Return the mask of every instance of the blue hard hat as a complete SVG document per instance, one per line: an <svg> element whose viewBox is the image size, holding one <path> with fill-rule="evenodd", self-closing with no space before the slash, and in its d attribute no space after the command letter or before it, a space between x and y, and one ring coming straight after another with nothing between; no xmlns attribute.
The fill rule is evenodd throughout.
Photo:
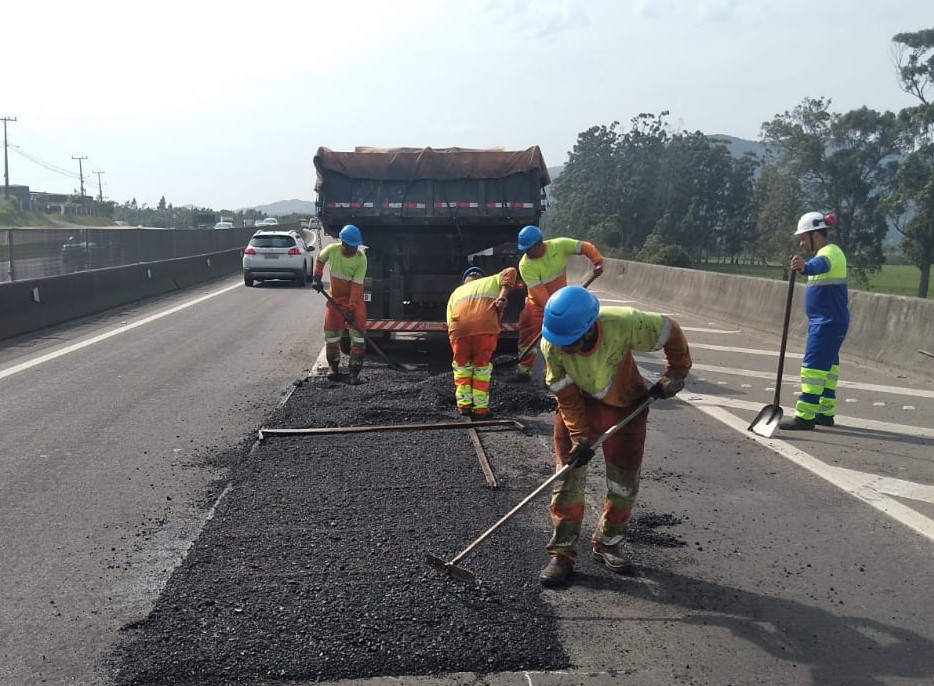
<svg viewBox="0 0 934 686"><path fill-rule="evenodd" d="M532 247L542 240L543 237L540 229L536 226L532 225L528 225L521 229L518 235L518 249L521 251L525 251Z"/></svg>
<svg viewBox="0 0 934 686"><path fill-rule="evenodd" d="M579 285L571 285L559 289L549 297L544 308L542 335L548 342L559 346L570 345L582 337L597 320L600 306L598 298L591 292Z"/></svg>
<svg viewBox="0 0 934 686"><path fill-rule="evenodd" d="M344 243L352 247L359 247L362 243L362 235L360 230L356 225L348 224L343 227L339 233L339 239Z"/></svg>
<svg viewBox="0 0 934 686"><path fill-rule="evenodd" d="M462 280L466 279L469 276L475 274L481 277L486 276L485 271L478 266L472 265L464 271L462 276Z"/></svg>

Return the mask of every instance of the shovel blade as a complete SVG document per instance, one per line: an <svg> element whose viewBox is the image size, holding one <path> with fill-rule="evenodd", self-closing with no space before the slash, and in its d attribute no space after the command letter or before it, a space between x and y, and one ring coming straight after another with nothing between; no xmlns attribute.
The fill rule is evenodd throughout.
<svg viewBox="0 0 934 686"><path fill-rule="evenodd" d="M475 580L475 575L468 570L459 567L430 554L426 554L427 563L439 572L466 583L473 583Z"/></svg>
<svg viewBox="0 0 934 686"><path fill-rule="evenodd" d="M763 407L748 428L748 430L759 435L767 438L771 437L777 428L783 417L783 411L781 407L776 405L768 405Z"/></svg>

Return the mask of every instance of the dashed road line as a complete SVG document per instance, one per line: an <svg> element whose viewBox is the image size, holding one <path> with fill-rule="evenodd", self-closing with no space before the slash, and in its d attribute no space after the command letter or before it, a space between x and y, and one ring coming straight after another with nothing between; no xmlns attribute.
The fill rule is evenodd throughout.
<svg viewBox="0 0 934 686"><path fill-rule="evenodd" d="M806 452L779 439L762 437L748 430L748 422L724 409L722 399L705 396L693 395L682 400L749 439L761 444L795 464L807 470L847 493L866 503L896 521L934 542L934 520L893 499L890 495L934 504L934 487L828 465ZM887 431L909 429L912 434L934 436L934 430L863 420L859 420L860 426L870 428L869 423L885 426Z"/></svg>
<svg viewBox="0 0 934 686"><path fill-rule="evenodd" d="M868 391L874 393L884 393L921 398L934 398L934 390L912 388L901 386L891 386L840 380L837 388L847 388L857 390ZM719 374L752 378L770 379L774 381L776 374L772 372L762 372L751 370L700 364L695 363L692 367L692 371L714 372ZM639 364L655 366L665 366L664 358L636 354L635 358ZM789 376L796 381L798 376ZM692 348L698 347L691 343Z"/></svg>

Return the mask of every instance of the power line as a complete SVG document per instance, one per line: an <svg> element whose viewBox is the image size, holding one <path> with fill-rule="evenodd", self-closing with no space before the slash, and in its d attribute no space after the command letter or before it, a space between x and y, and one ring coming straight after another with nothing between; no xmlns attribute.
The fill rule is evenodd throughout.
<svg viewBox="0 0 934 686"><path fill-rule="evenodd" d="M11 150L28 160L48 170L56 173L76 180L79 178L78 174L44 161L25 151L20 146L10 145Z"/></svg>

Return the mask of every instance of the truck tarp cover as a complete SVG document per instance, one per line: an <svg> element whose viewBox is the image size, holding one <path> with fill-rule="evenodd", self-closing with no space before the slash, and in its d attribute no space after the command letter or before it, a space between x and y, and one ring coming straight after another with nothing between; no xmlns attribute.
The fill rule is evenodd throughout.
<svg viewBox="0 0 934 686"><path fill-rule="evenodd" d="M518 173L539 172L543 187L549 184L550 180L540 148L535 146L521 151L507 151L499 149L431 148L371 148L359 147L353 152L334 151L325 147L319 148L314 159L317 176L316 190L321 189L325 172L335 172L350 178L391 181L434 180L443 181L463 179L500 179Z"/></svg>

